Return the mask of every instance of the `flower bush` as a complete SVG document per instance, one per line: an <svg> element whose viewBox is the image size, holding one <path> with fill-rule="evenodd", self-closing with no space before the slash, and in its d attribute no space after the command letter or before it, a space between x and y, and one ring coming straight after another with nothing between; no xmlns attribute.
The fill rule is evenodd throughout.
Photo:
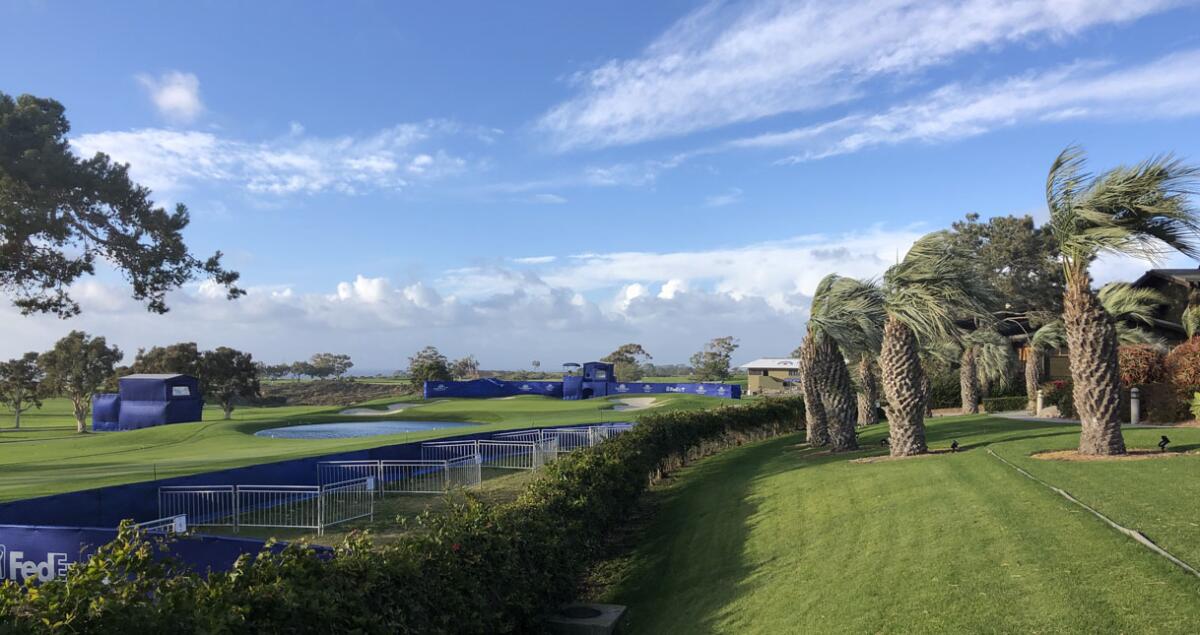
<svg viewBox="0 0 1200 635"><path fill-rule="evenodd" d="M1043 385L1043 407L1057 406L1061 417L1072 418L1076 416L1073 400L1073 383L1068 380L1054 380Z"/></svg>
<svg viewBox="0 0 1200 635"><path fill-rule="evenodd" d="M576 595L576 585L586 568L597 558L605 535L623 521L647 485L690 461L731 446L803 429L803 405L799 399L776 399L703 411L678 411L643 416L633 430L590 449L577 451L549 465L511 504L487 505L469 498L444 514L423 518L424 530L387 545L373 545L366 536L356 535L344 542L332 557L322 557L302 543L241 558L230 571L203 576L185 571L154 553L156 546L126 523L117 538L86 563L73 568L64 579L27 587L6 580L0 587L0 631L23 633L48 632L126 633L137 632L321 632L402 633L506 633L539 631L543 614Z"/></svg>

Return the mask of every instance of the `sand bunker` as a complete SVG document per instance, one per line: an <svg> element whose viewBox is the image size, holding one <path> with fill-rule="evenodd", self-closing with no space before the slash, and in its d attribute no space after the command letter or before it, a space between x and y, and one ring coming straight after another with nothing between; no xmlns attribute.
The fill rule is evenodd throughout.
<svg viewBox="0 0 1200 635"><path fill-rule="evenodd" d="M360 416L384 415L417 407L427 405L426 403L413 403L397 403L388 405L384 410L364 407L359 407L342 410L339 414L343 415Z"/></svg>
<svg viewBox="0 0 1200 635"><path fill-rule="evenodd" d="M625 398L620 400L612 409L616 411L629 411L645 409L651 407L655 404L656 399L652 397L638 397L636 398Z"/></svg>
<svg viewBox="0 0 1200 635"><path fill-rule="evenodd" d="M1125 455L1106 456L1084 455L1075 450L1048 451L1032 454L1031 458L1043 460L1072 461L1088 462L1093 461L1129 461L1167 458L1181 456L1194 456L1198 454L1196 451L1188 452L1173 451L1161 452L1156 449L1130 448Z"/></svg>

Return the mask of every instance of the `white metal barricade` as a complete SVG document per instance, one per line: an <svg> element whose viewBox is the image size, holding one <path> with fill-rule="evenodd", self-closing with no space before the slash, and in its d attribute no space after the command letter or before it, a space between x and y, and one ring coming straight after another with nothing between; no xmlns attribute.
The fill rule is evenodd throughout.
<svg viewBox="0 0 1200 635"><path fill-rule="evenodd" d="M421 460L394 460L392 461L380 461L381 493L411 493L424 494L443 493L450 488L450 476L448 468L449 461ZM461 460L467 460L474 462L475 457L472 455Z"/></svg>
<svg viewBox="0 0 1200 635"><path fill-rule="evenodd" d="M187 516L190 523L197 526L225 526L236 527L237 519L237 499L235 487L230 485L215 485L211 486L163 486L159 488L158 495L159 516L163 518L183 515Z"/></svg>
<svg viewBox="0 0 1200 635"><path fill-rule="evenodd" d="M438 441L421 443L421 459L441 461L458 460L480 454L480 441L476 440L468 441Z"/></svg>
<svg viewBox="0 0 1200 635"><path fill-rule="evenodd" d="M318 532L322 533L326 527L361 518L373 518L374 504L375 476L353 479L321 486L319 500Z"/></svg>
<svg viewBox="0 0 1200 635"><path fill-rule="evenodd" d="M480 487L482 482L482 465L478 456L473 456L447 462L448 487L452 488L463 487Z"/></svg>
<svg viewBox="0 0 1200 635"><path fill-rule="evenodd" d="M321 486L317 485L288 486L284 485L238 485L236 489L238 514L236 526L311 529L321 532Z"/></svg>
<svg viewBox="0 0 1200 635"><path fill-rule="evenodd" d="M335 483L358 478L374 477L378 480L381 479L380 466L380 460L348 460L346 461L322 461L317 464L319 484Z"/></svg>
<svg viewBox="0 0 1200 635"><path fill-rule="evenodd" d="M186 514L177 515L161 518L136 524L135 527L146 533L161 534L166 534L171 533L178 534L187 533L188 523Z"/></svg>

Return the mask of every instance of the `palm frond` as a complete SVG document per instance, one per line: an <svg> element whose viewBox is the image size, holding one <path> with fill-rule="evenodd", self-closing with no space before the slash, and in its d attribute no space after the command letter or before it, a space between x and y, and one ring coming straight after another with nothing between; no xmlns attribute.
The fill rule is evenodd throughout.
<svg viewBox="0 0 1200 635"><path fill-rule="evenodd" d="M1188 306L1183 311L1181 317L1181 323L1189 340L1200 333L1200 304L1193 303L1189 302Z"/></svg>
<svg viewBox="0 0 1200 635"><path fill-rule="evenodd" d="M1200 171L1169 155L1154 157L1131 167L1123 166L1112 169L1093 178L1083 173L1084 155L1078 148L1072 147L1060 154L1051 168L1047 183L1047 204L1051 211L1050 229L1059 246L1068 276L1082 274L1097 255L1108 253L1130 256L1154 262L1174 250L1192 257L1200 256L1200 217L1189 200L1195 192Z"/></svg>
<svg viewBox="0 0 1200 635"><path fill-rule="evenodd" d="M830 337L847 356L856 356L864 352L878 350L882 336L882 328L885 317L881 291L877 283L871 280L864 281L832 274L821 280L814 295L809 323L809 329Z"/></svg>
<svg viewBox="0 0 1200 635"><path fill-rule="evenodd" d="M1043 351L1057 349L1066 346L1066 333L1064 324L1060 319L1047 323L1038 329L1030 339L1030 346L1036 351Z"/></svg>
<svg viewBox="0 0 1200 635"><path fill-rule="evenodd" d="M1002 388L1007 387L1012 377L1016 361L1010 341L992 328L981 328L972 332L964 338L964 345L974 348L975 354L977 377L981 382Z"/></svg>
<svg viewBox="0 0 1200 635"><path fill-rule="evenodd" d="M958 249L945 230L928 234L915 242L903 260L885 273L883 288L885 312L907 325L922 340L956 338L959 334L955 322L962 319L973 319L986 322L992 319L987 309L988 294L983 283L969 264L969 255Z"/></svg>
<svg viewBox="0 0 1200 635"><path fill-rule="evenodd" d="M1159 291L1152 289L1135 287L1129 283L1115 282L1106 285L1099 290L1098 296L1102 306L1116 321L1131 320L1152 325L1155 311L1159 306L1169 304L1169 299Z"/></svg>
<svg viewBox="0 0 1200 635"><path fill-rule="evenodd" d="M1116 334L1118 342L1123 345L1147 345L1165 351L1168 347L1166 341L1149 331L1120 322L1116 323Z"/></svg>

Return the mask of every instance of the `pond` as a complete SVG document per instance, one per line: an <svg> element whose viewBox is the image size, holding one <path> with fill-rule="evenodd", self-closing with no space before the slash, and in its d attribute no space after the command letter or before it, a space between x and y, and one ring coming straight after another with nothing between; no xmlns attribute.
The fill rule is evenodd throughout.
<svg viewBox="0 0 1200 635"><path fill-rule="evenodd" d="M288 439L322 439L349 438L446 429L464 428L479 425L471 423L428 421L373 421L369 422L346 422L311 424L266 429L256 432L254 436Z"/></svg>

